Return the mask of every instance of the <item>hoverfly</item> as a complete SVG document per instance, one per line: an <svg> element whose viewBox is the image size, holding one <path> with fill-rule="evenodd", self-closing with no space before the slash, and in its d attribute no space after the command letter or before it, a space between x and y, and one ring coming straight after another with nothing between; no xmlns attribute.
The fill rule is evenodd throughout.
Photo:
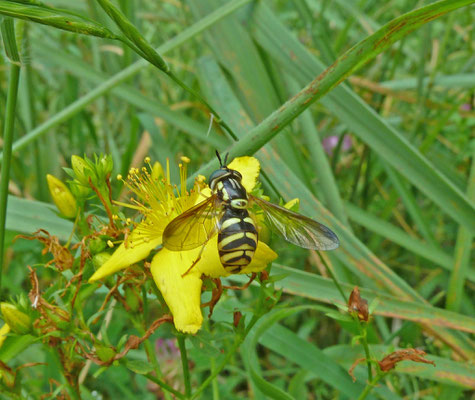
<svg viewBox="0 0 475 400"><path fill-rule="evenodd" d="M250 263L257 247L258 237L255 220L250 216L249 209L255 205L262 209L267 223L272 230L279 234L287 241L303 248L318 250L333 250L339 246L339 239L332 230L314 220L249 194L241 183L242 177L240 173L227 167L227 154L223 163L217 150L216 154L221 167L209 176L209 186L212 192L211 196L174 219L168 224L163 233L163 246L172 251L190 250L205 245L217 232L218 236L218 248L220 260L226 271L230 273L237 273ZM201 257L201 253L184 275L188 273Z"/></svg>

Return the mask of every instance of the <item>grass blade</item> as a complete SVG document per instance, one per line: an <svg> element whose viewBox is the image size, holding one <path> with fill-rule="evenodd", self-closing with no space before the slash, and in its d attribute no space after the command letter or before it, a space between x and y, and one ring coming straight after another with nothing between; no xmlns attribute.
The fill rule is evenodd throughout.
<svg viewBox="0 0 475 400"><path fill-rule="evenodd" d="M111 89L112 93L130 104L135 106L140 109L149 112L153 115L159 117L191 136L216 148L222 148L230 141L221 136L215 135L206 135L207 128L182 112L170 110L169 106L162 104L156 100L147 97L138 90L123 83ZM98 85L107 80L107 76L100 72L94 70L86 63L76 57L70 55L39 42L35 42L35 56L46 63L52 63L68 71L74 75L82 78L96 85Z"/></svg>
<svg viewBox="0 0 475 400"><path fill-rule="evenodd" d="M62 123L78 113L95 100L105 94L110 90L126 80L132 77L148 64L146 60L140 60L116 74L87 94L68 106L45 122L13 143L12 151L16 152L22 149L38 138L47 133L54 127ZM234 11L248 2L250 0L236 0L228 3L211 13L159 47L157 51L164 54L178 47L210 26ZM0 162L3 158L3 152L0 155Z"/></svg>
<svg viewBox="0 0 475 400"><path fill-rule="evenodd" d="M51 26L55 28L72 32L77 33L111 39L120 39L120 37L101 25L78 15L62 10L55 9L42 5L35 5L33 4L27 5L10 1L0 0L0 14L12 17L26 20L45 25Z"/></svg>
<svg viewBox="0 0 475 400"><path fill-rule="evenodd" d="M451 310L456 311L460 310L464 289L465 279L467 278L473 281L475 269L470 267L470 259L472 247L473 235L462 226L460 226L458 231L454 253L453 267L449 282L448 290L447 294L446 307ZM468 183L467 191L467 195L471 200L475 200L475 147L472 139L472 161L471 170Z"/></svg>
<svg viewBox="0 0 475 400"><path fill-rule="evenodd" d="M10 171L12 154L15 114L18 91L19 87L20 67L20 59L16 42L14 22L11 18L5 18L0 23L2 38L7 54L10 59L10 72L5 112L5 118L3 134L3 151L5 159L2 164L0 182L0 293L1 289L3 268L6 222L8 194L8 190L10 179Z"/></svg>
<svg viewBox="0 0 475 400"><path fill-rule="evenodd" d="M6 229L15 232L26 234L30 234L40 229L45 229L52 235L57 236L61 241L65 242L70 238L73 227L73 223L67 220L61 218L56 214L54 206L47 203L32 200L24 199L13 196L9 196L8 201L8 213L6 221Z"/></svg>
<svg viewBox="0 0 475 400"><path fill-rule="evenodd" d="M231 157L246 154L252 154L273 138L281 130L313 102L321 98L348 76L395 41L425 23L450 11L472 3L474 1L450 1L444 0L411 12L395 19L345 53L329 68L309 84L296 96L287 102L244 136L240 141L229 149ZM366 105L355 107L359 100L354 98L352 103L343 105L351 116L355 132L404 176L413 182L449 215L472 232L475 232L475 208L465 195L440 173L403 137L385 123ZM272 15L261 2L256 8L255 19L256 30L260 30L259 42L266 48L262 41L266 40L273 45L280 56L288 54L282 51L282 43L275 43L275 36L268 31L272 21ZM214 160L199 171L206 176L217 166ZM375 125L367 132L367 123L368 117ZM295 47L288 52L295 56ZM303 48L294 38L297 48ZM340 92L332 91L332 96L337 96ZM346 97L355 96L350 91ZM382 131L390 134L382 135Z"/></svg>
<svg viewBox="0 0 475 400"><path fill-rule="evenodd" d="M398 244L408 250L440 266L449 271L453 271L453 261L451 256L439 248L425 243L409 235L389 222L379 219L372 214L350 203L346 203L345 207L351 220L386 239ZM475 272L469 272L468 276L471 281L475 283Z"/></svg>

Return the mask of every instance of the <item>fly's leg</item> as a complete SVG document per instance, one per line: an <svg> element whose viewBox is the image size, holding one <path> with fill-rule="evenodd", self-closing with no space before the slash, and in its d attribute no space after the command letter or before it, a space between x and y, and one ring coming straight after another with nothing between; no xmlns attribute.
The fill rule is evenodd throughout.
<svg viewBox="0 0 475 400"><path fill-rule="evenodd" d="M186 276L199 261L200 260L206 244L207 242L201 247L201 248L200 252L197 258L192 264L186 271L186 272L181 275L182 278Z"/></svg>

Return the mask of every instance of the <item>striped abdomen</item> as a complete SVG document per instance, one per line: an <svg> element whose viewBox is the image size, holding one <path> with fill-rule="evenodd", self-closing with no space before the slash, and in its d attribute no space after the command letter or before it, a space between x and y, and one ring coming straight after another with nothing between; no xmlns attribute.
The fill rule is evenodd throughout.
<svg viewBox="0 0 475 400"><path fill-rule="evenodd" d="M236 273L248 265L251 261L256 249L258 240L257 231L253 221L246 209L236 209L228 207L220 221L220 230L218 236L218 246L220 259L223 266L229 273Z"/></svg>

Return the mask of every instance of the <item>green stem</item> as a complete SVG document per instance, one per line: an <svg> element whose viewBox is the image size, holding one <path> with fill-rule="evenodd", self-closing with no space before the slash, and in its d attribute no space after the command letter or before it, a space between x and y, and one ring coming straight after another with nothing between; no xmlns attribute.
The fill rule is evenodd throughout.
<svg viewBox="0 0 475 400"><path fill-rule="evenodd" d="M5 121L3 137L3 160L0 181L0 294L1 290L4 254L5 230L8 193L8 187L10 176L10 171L15 115L15 111L17 99L20 71L20 66L15 63L11 63L10 68L10 77L7 97Z"/></svg>
<svg viewBox="0 0 475 400"><path fill-rule="evenodd" d="M212 383L212 388L213 400L219 400L220 398L219 391L219 387L218 382L215 378ZM215 358L211 358L211 371L214 372L216 368L216 365Z"/></svg>
<svg viewBox="0 0 475 400"><path fill-rule="evenodd" d="M231 358L235 353L240 345L244 341L246 334L241 336L236 336L235 341L232 346L230 350L222 361L218 366L204 382L200 386L195 393L191 396L191 400L197 398L204 390L219 374L226 366Z"/></svg>
<svg viewBox="0 0 475 400"><path fill-rule="evenodd" d="M371 360L371 356L367 340L367 325L362 325L362 323L358 318L356 315L354 318L358 324L360 332L361 338L361 342L365 353L368 372L368 381L371 382L373 378L372 371Z"/></svg>
<svg viewBox="0 0 475 400"><path fill-rule="evenodd" d="M69 382L67 378L67 373L62 362L61 361L60 348L54 347L46 346L47 351L49 351L56 363L60 370L61 375L64 381L63 383L71 399L76 400L80 400L81 396L79 390L79 384L74 388Z"/></svg>
<svg viewBox="0 0 475 400"><path fill-rule="evenodd" d="M244 332L240 334L236 334L234 343L231 348L217 368L214 368L214 363L209 377L205 380L191 397L192 400L198 397L210 383L212 383L222 370L227 366L230 359L235 353L239 347L244 341L251 330L263 314L262 315L261 308L266 296L261 286L259 304L256 308L256 310L251 320L247 326Z"/></svg>
<svg viewBox="0 0 475 400"><path fill-rule="evenodd" d="M360 395L357 400L363 400L367 397L370 392L380 379L384 377L387 374L385 373L378 373L372 381L368 383L364 390L363 391Z"/></svg>
<svg viewBox="0 0 475 400"><path fill-rule="evenodd" d="M150 342L150 339L146 339L144 343L145 350L148 358L151 363L158 380L163 376L158 362L154 348ZM142 325L143 321L139 321L132 319L134 325L142 337L146 333ZM169 392L175 392L170 391L164 391L164 396L166 400L171 400ZM168 385L161 381L162 385L154 380L154 382L160 385L161 387L168 386Z"/></svg>
<svg viewBox="0 0 475 400"><path fill-rule="evenodd" d="M446 304L446 308L452 311L459 312L462 303L462 299L464 292L464 287L470 268L470 260L473 235L464 227L460 225L457 235L454 253L453 267L451 272L447 291ZM475 140L472 138L472 162L470 174L468 179L467 192L467 197L474 202L475 198Z"/></svg>
<svg viewBox="0 0 475 400"><path fill-rule="evenodd" d="M372 380L371 357L367 340L367 333L366 326L362 326L362 325L357 316L354 317L358 325L360 332L362 345L365 352L368 371L368 380L370 381ZM345 303L347 302L347 298L341 286L337 280L335 276L325 260L317 250L317 253L321 261L324 265L328 274L329 274L334 283L341 295Z"/></svg>
<svg viewBox="0 0 475 400"><path fill-rule="evenodd" d="M186 396L176 390L167 384L156 377L150 374L145 374L144 377L155 383L161 387L164 391L165 394L171 393L180 399L186 399Z"/></svg>
<svg viewBox="0 0 475 400"><path fill-rule="evenodd" d="M189 398L191 394L191 386L189 366L185 342L186 337L185 336L180 334L181 335L177 335L178 344L180 351L183 371L185 387L185 395L188 399Z"/></svg>

